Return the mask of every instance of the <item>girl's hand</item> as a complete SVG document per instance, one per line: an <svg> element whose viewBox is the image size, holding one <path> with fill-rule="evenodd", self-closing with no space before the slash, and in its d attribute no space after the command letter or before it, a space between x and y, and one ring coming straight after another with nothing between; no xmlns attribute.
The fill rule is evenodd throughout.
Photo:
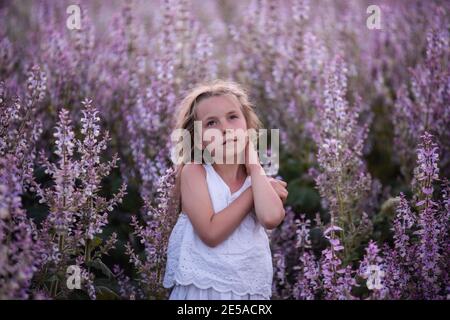
<svg viewBox="0 0 450 320"><path fill-rule="evenodd" d="M286 188L287 187L287 183L285 181L277 179L271 178L269 178L269 183L270 181L271 185L278 195L282 201L283 204L285 204L288 196L288 192Z"/></svg>
<svg viewBox="0 0 450 320"><path fill-rule="evenodd" d="M245 165L248 176L249 174L250 176L253 171L259 172L263 172L263 168L260 164L258 154L256 150L252 141L247 136L247 141L245 149Z"/></svg>
<svg viewBox="0 0 450 320"><path fill-rule="evenodd" d="M260 172L265 175L264 170L260 164L257 152L252 141L248 139L245 151L246 158L245 159L245 164L247 172L250 175L252 171L259 170L255 172ZM288 196L288 192L286 188L287 184L285 181L268 177L267 177L273 188L282 201L284 205Z"/></svg>

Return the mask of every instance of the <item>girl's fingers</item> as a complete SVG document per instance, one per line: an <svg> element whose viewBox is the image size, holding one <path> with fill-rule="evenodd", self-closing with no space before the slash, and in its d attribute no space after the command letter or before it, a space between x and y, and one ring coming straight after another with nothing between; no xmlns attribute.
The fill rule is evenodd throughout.
<svg viewBox="0 0 450 320"><path fill-rule="evenodd" d="M283 185L279 183L276 183L272 184L272 185L275 190L284 191L282 192L287 192L287 190L284 185Z"/></svg>
<svg viewBox="0 0 450 320"><path fill-rule="evenodd" d="M287 196L288 197L287 193L282 193L284 194L280 196L281 199L283 204L285 204L287 200Z"/></svg>
<svg viewBox="0 0 450 320"><path fill-rule="evenodd" d="M278 187L280 191L280 192L287 193L288 192L286 188L284 186L278 185Z"/></svg>
<svg viewBox="0 0 450 320"><path fill-rule="evenodd" d="M287 183L281 180L275 179L270 177L269 180L273 188L282 201L283 204L285 204L287 200L288 194L288 192L286 188L285 188L287 185Z"/></svg>
<svg viewBox="0 0 450 320"><path fill-rule="evenodd" d="M283 204L285 204L287 200L288 196L288 192L287 191L283 191L280 197L281 197Z"/></svg>
<svg viewBox="0 0 450 320"><path fill-rule="evenodd" d="M269 179L269 181L272 186L272 187L280 198L282 203L285 204L289 193L285 187L287 186L287 183L282 180L271 178L273 177L268 177Z"/></svg>
<svg viewBox="0 0 450 320"><path fill-rule="evenodd" d="M282 199L286 200L288 196L288 192L283 186L279 185L276 185L275 184L274 189L279 197Z"/></svg>
<svg viewBox="0 0 450 320"><path fill-rule="evenodd" d="M273 189L278 193L279 191L279 186L276 184L272 184Z"/></svg>
<svg viewBox="0 0 450 320"><path fill-rule="evenodd" d="M279 180L279 184L280 182L285 188L287 185L287 183L285 181L281 180Z"/></svg>
<svg viewBox="0 0 450 320"><path fill-rule="evenodd" d="M269 181L271 182L280 184L285 187L287 186L287 183L284 181L280 179L276 179L271 177L269 177Z"/></svg>
<svg viewBox="0 0 450 320"><path fill-rule="evenodd" d="M285 187L287 186L287 183L284 181L280 179L274 179L275 181Z"/></svg>

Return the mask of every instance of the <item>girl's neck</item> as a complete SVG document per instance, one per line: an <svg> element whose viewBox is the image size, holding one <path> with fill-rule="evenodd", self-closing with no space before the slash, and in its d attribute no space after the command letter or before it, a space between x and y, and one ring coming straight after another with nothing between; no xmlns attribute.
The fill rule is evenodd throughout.
<svg viewBox="0 0 450 320"><path fill-rule="evenodd" d="M217 164L215 163L212 165L214 169L222 178L224 180L230 183L233 183L237 181L241 181L245 179L247 175L247 173L244 165L242 164Z"/></svg>

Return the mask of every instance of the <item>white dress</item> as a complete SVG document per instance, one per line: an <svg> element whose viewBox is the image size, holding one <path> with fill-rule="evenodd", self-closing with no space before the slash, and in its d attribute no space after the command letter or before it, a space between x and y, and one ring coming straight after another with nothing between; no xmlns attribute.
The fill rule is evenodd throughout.
<svg viewBox="0 0 450 320"><path fill-rule="evenodd" d="M248 214L241 223L227 239L215 247L209 247L197 235L187 215L182 211L169 239L166 270L163 281L163 287L168 288L173 287L169 300L189 300L193 299L204 300L266 300L271 298L273 270L269 240L265 229L252 214ZM247 177L241 189L232 194L228 186L210 164L203 164L206 171L206 179L215 214L225 208L251 185L251 176Z"/></svg>

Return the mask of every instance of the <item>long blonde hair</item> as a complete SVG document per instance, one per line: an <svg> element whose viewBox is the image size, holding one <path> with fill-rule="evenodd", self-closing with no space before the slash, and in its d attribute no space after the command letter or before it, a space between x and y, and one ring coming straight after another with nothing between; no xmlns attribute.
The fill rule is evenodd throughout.
<svg viewBox="0 0 450 320"><path fill-rule="evenodd" d="M175 129L184 129L189 131L191 142L191 148L190 159L194 159L194 123L197 119L196 110L196 106L203 100L210 97L219 96L229 96L233 99L237 99L241 107L241 110L246 120L247 125L247 129L252 129L259 130L262 126L261 122L256 113L254 105L250 102L247 90L241 85L233 81L217 79L212 81L199 84L189 91L185 97L180 103L175 114ZM181 209L181 199L180 180L181 172L185 162L181 161L176 167L175 172L175 182L173 196L177 205L176 209L178 214ZM205 161L202 156L202 163Z"/></svg>

